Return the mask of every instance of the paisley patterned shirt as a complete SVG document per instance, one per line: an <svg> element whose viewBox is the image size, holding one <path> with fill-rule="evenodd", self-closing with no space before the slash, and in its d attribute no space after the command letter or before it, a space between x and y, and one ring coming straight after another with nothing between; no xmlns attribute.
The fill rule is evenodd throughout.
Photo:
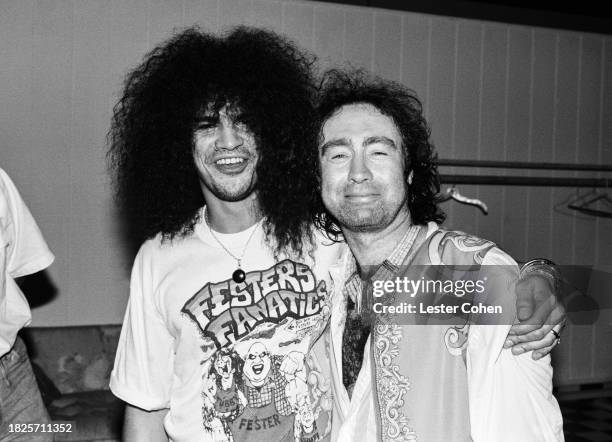
<svg viewBox="0 0 612 442"><path fill-rule="evenodd" d="M518 276L518 267L513 259L490 242L461 232L447 231L431 222L427 227L426 238L411 248L402 240L391 256L385 260L366 284L356 274L356 263L350 251L330 271L335 288L328 341L331 365L334 413L332 441L351 442L376 440L395 442L441 440L466 441L563 441L561 413L552 392L552 370L549 356L534 362L529 354L516 357L502 347L514 317L516 296L510 288ZM479 269L476 275L451 280L466 282L489 275L485 293L488 300L494 299L503 309L505 322L474 322L471 315L439 315L433 314L394 316L379 313L366 329L363 322L352 324L348 308L350 302L361 303L362 310L370 310L359 297L371 282L381 279L392 280L399 276L414 281L436 281L449 270L463 273L462 266L473 266ZM415 298L426 307L437 307L449 297L433 295ZM392 307L407 297L384 296ZM343 384L350 385L355 378L351 396ZM363 350L357 344L368 333Z"/></svg>

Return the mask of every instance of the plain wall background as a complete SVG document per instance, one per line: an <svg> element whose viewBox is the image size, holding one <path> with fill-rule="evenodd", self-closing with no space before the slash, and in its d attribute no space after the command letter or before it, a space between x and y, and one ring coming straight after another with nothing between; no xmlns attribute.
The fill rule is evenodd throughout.
<svg viewBox="0 0 612 442"><path fill-rule="evenodd" d="M0 165L14 179L57 257L49 272L58 292L53 301L34 310L34 326L121 323L128 295L128 280L132 257L122 243L105 160L105 139L112 109L126 72L140 62L147 51L179 29L194 24L215 32L239 23L266 27L285 34L320 57L322 67L337 66L347 62L409 85L422 98L440 158L451 158L612 164L612 40L610 36L311 2L255 0L0 0ZM488 186L459 186L463 194L482 198L489 206L491 215L484 217L476 209L450 202L443 205L449 216L447 225L492 239L519 260L545 255L559 263L612 267L612 221L555 212L554 207L576 193L577 189ZM594 326L570 326L558 357L582 361L579 367L562 366L556 375L571 379L595 379L604 377L612 364L612 336L609 319ZM514 171L516 175L594 176L570 172ZM475 169L442 168L441 173L478 173Z"/></svg>

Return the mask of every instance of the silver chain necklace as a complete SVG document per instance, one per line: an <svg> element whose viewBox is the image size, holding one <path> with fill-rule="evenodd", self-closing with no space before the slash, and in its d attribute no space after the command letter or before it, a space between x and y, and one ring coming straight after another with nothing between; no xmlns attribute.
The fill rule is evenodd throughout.
<svg viewBox="0 0 612 442"><path fill-rule="evenodd" d="M262 222L263 218L258 221L254 227L244 246L243 250L240 257L235 256L221 241L216 235L213 230L210 224L208 216L208 211L206 206L204 212L205 221L212 236L223 249L227 253L233 258L237 261L237 268L232 274L232 280L238 283L244 282L246 276L245 272L241 269L241 262L246 252L248 246L254 234L258 227Z"/></svg>

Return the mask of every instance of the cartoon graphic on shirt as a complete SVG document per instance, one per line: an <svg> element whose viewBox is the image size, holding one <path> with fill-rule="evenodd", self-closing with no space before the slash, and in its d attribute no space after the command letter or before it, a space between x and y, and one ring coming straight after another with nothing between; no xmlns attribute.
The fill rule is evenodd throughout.
<svg viewBox="0 0 612 442"><path fill-rule="evenodd" d="M204 386L204 390L202 394L203 400L203 406L202 410L203 416L203 422L205 430L212 436L215 442L233 442L234 440L227 422L219 417L215 410L215 405L217 390L217 377L214 372L210 372L205 378Z"/></svg>
<svg viewBox="0 0 612 442"><path fill-rule="evenodd" d="M203 381L202 406L203 428L216 441L228 441L241 440L264 441L317 442L331 433L331 411L330 382L321 375L320 368L309 354L310 347L327 323L329 308L325 281L318 281L309 266L286 259L265 270L248 272L242 284L229 280L208 283L186 302L181 311L199 328L201 338Z"/></svg>
<svg viewBox="0 0 612 442"><path fill-rule="evenodd" d="M244 362L243 373L245 386L245 390L249 407L258 408L266 406L270 404L274 401L275 408L278 413L282 415L288 415L292 413L291 407L285 396L285 387L288 381L280 369L280 356L271 356L268 350L264 344L260 342L256 342L249 348Z"/></svg>
<svg viewBox="0 0 612 442"><path fill-rule="evenodd" d="M247 401L242 391L243 387L243 383L241 378L236 376L236 372L240 373L243 361L235 351L231 351L227 349L221 349L215 354L211 368L213 368L216 374L216 382L217 386L214 406L217 416L226 421L233 421L237 416L241 414L247 404Z"/></svg>
<svg viewBox="0 0 612 442"><path fill-rule="evenodd" d="M318 442L321 438L318 430L316 420L321 412L321 408L319 405L315 410L311 403L308 392L304 394L300 394L292 395L290 401L295 412L294 431L294 442Z"/></svg>
<svg viewBox="0 0 612 442"><path fill-rule="evenodd" d="M196 324L203 335L213 340L218 348L223 348L249 335L258 325L265 324L278 325L288 318L300 320L299 327L312 329L314 325L320 323L320 318L327 299L325 280L317 282L314 274L308 266L287 259L276 264L267 270L248 272L243 282L237 283L231 279L220 282L206 284L184 304L182 311Z"/></svg>

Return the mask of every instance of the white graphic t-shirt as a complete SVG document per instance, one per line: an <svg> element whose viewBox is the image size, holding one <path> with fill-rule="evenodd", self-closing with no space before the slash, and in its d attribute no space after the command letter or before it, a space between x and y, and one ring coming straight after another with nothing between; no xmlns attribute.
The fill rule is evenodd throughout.
<svg viewBox="0 0 612 442"><path fill-rule="evenodd" d="M327 269L337 260L340 248L319 236L313 259L281 256L275 261L260 224L237 234L214 234L235 256L239 256L253 232L240 265L247 275L242 283L233 282L232 275L238 264L212 236L206 223L202 221L191 236L162 243L159 236L144 243L136 257L132 273L129 300L111 379L111 389L114 394L133 405L146 410L170 409L163 424L172 441L295 441L312 442L330 439L332 406L328 360L321 335L329 316L329 296L331 292Z"/></svg>

